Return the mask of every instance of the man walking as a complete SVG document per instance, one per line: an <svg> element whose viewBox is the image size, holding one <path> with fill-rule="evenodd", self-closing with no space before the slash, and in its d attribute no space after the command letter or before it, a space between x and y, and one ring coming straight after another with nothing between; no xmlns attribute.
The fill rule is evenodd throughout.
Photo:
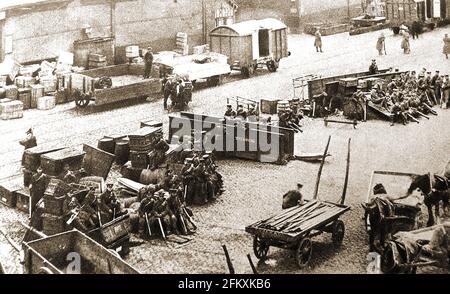
<svg viewBox="0 0 450 294"><path fill-rule="evenodd" d="M449 59L450 49L450 36L449 38L448 34L445 34L443 41L444 41L443 53L446 57L446 59Z"/></svg>
<svg viewBox="0 0 450 294"><path fill-rule="evenodd" d="M410 36L408 32L406 30L403 34L403 39L401 44L401 48L404 50L404 54L410 54L411 51L410 46Z"/></svg>
<svg viewBox="0 0 450 294"><path fill-rule="evenodd" d="M319 30L317 30L315 34L315 40L314 45L316 49L317 52L319 52L323 53L322 48L322 41L321 34Z"/></svg>
<svg viewBox="0 0 450 294"><path fill-rule="evenodd" d="M387 55L386 52L385 41L385 37L383 33L382 32L378 39L377 43L376 48L378 51L380 56L383 55L383 50L384 52L384 54Z"/></svg>
<svg viewBox="0 0 450 294"><path fill-rule="evenodd" d="M144 75L144 79L149 79L151 76L152 69L154 57L153 55L152 48L150 47L148 47L148 49L145 55L144 54L145 70Z"/></svg>

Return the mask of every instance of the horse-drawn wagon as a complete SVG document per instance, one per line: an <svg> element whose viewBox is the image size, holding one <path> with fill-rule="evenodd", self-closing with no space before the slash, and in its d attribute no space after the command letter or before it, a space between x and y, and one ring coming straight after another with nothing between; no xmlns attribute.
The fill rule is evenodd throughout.
<svg viewBox="0 0 450 294"><path fill-rule="evenodd" d="M150 96L161 92L161 83L159 79L143 79L144 66L137 64L124 64L83 71L80 73L74 73L65 77L58 85L58 91L57 95L66 97L62 100L74 101L78 107L87 107L92 101L97 106L138 98L146 98Z"/></svg>
<svg viewBox="0 0 450 294"><path fill-rule="evenodd" d="M138 274L139 272L120 258L117 254L107 249L86 235L76 230L67 232L29 242L23 242L24 258L24 272L28 274L59 274L70 273L93 274Z"/></svg>

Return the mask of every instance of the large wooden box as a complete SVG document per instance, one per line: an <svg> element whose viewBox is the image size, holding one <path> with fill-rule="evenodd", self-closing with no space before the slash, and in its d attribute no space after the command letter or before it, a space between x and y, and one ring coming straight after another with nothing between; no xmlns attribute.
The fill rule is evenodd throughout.
<svg viewBox="0 0 450 294"><path fill-rule="evenodd" d="M18 87L15 85L7 85L9 86L5 86L4 88L6 92L6 96L5 97L10 99L15 100L18 98Z"/></svg>
<svg viewBox="0 0 450 294"><path fill-rule="evenodd" d="M268 100L261 100L261 113L265 114L269 114L274 115L272 114L277 114L277 109L279 100L270 101Z"/></svg>
<svg viewBox="0 0 450 294"><path fill-rule="evenodd" d="M71 170L76 170L81 169L83 160L85 153L86 152L70 148L66 148L61 150L45 154L45 155L41 156L41 167L44 173L48 175L54 176L58 176L62 173L65 165L68 164Z"/></svg>
<svg viewBox="0 0 450 294"><path fill-rule="evenodd" d="M2 120L6 120L22 118L23 116L23 103L19 101L9 101L11 102L1 103L0 106L0 117Z"/></svg>
<svg viewBox="0 0 450 294"><path fill-rule="evenodd" d="M51 214L57 216L62 216L63 214L63 207L66 196L61 196L57 197L49 196L45 195L43 199L44 199L44 211L49 214Z"/></svg>
<svg viewBox="0 0 450 294"><path fill-rule="evenodd" d="M141 169L145 169L148 167L149 163L148 153L147 152L131 151L130 154L130 158L131 164L133 168Z"/></svg>
<svg viewBox="0 0 450 294"><path fill-rule="evenodd" d="M43 233L49 236L55 235L63 232L67 230L65 225L64 218L61 216L56 216L49 214L43 214L42 217Z"/></svg>
<svg viewBox="0 0 450 294"><path fill-rule="evenodd" d="M48 147L41 145L28 149L24 151L23 161L22 163L23 167L31 171L37 171L38 167L40 166L41 160L41 156L45 154L57 151L64 149L64 147L60 148Z"/></svg>
<svg viewBox="0 0 450 294"><path fill-rule="evenodd" d="M31 102L31 89L29 88L19 88L18 91L18 100L23 103L23 110L30 109L32 105Z"/></svg>
<svg viewBox="0 0 450 294"><path fill-rule="evenodd" d="M31 108L37 108L38 106L38 98L43 97L44 95L44 88L42 85L36 84L38 85L31 85Z"/></svg>
<svg viewBox="0 0 450 294"><path fill-rule="evenodd" d="M23 189L23 180L21 176L17 176L10 178L6 179L1 182L0 183L0 203L1 203L9 207L14 208L16 207L17 197L16 192L22 189Z"/></svg>
<svg viewBox="0 0 450 294"><path fill-rule="evenodd" d="M162 128L158 127L159 128L145 127L138 130L133 133L128 135L130 142L130 150L135 151L149 152L153 149L155 144L156 144L158 139L162 133Z"/></svg>
<svg viewBox="0 0 450 294"><path fill-rule="evenodd" d="M86 153L83 163L83 167L89 175L101 177L106 180L111 168L113 163L115 159L115 155L105 152L94 147L88 145L84 145L82 150Z"/></svg>

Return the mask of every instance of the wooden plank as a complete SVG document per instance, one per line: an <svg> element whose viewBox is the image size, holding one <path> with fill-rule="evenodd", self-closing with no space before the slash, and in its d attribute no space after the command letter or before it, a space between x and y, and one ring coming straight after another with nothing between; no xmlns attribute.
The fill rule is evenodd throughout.
<svg viewBox="0 0 450 294"><path fill-rule="evenodd" d="M127 64L122 64L124 65L118 65L108 66L100 68L87 70L81 72L82 75L88 76L92 78L97 78L105 76L117 76L128 75L129 73L129 67L131 67Z"/></svg>

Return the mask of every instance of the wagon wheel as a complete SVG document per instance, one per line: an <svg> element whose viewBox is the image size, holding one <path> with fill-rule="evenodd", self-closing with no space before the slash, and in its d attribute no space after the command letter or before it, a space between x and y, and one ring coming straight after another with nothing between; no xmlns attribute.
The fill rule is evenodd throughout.
<svg viewBox="0 0 450 294"><path fill-rule="evenodd" d="M301 240L298 247L296 251L296 258L299 268L301 269L307 266L311 258L312 254L312 243L311 239L307 238Z"/></svg>
<svg viewBox="0 0 450 294"><path fill-rule="evenodd" d="M83 108L88 106L90 101L90 95L82 93L79 91L75 91L73 94L74 99L77 106Z"/></svg>
<svg viewBox="0 0 450 294"><path fill-rule="evenodd" d="M253 247L254 252L255 256L259 259L263 259L266 258L270 247L267 243L263 240L255 236L254 238Z"/></svg>
<svg viewBox="0 0 450 294"><path fill-rule="evenodd" d="M266 65L267 65L268 70L271 72L276 72L278 68L278 64L275 61L271 60L272 61L268 61Z"/></svg>
<svg viewBox="0 0 450 294"><path fill-rule="evenodd" d="M332 232L332 241L334 246L336 247L340 247L342 244L345 232L345 227L344 223L340 220L338 220L334 222Z"/></svg>

